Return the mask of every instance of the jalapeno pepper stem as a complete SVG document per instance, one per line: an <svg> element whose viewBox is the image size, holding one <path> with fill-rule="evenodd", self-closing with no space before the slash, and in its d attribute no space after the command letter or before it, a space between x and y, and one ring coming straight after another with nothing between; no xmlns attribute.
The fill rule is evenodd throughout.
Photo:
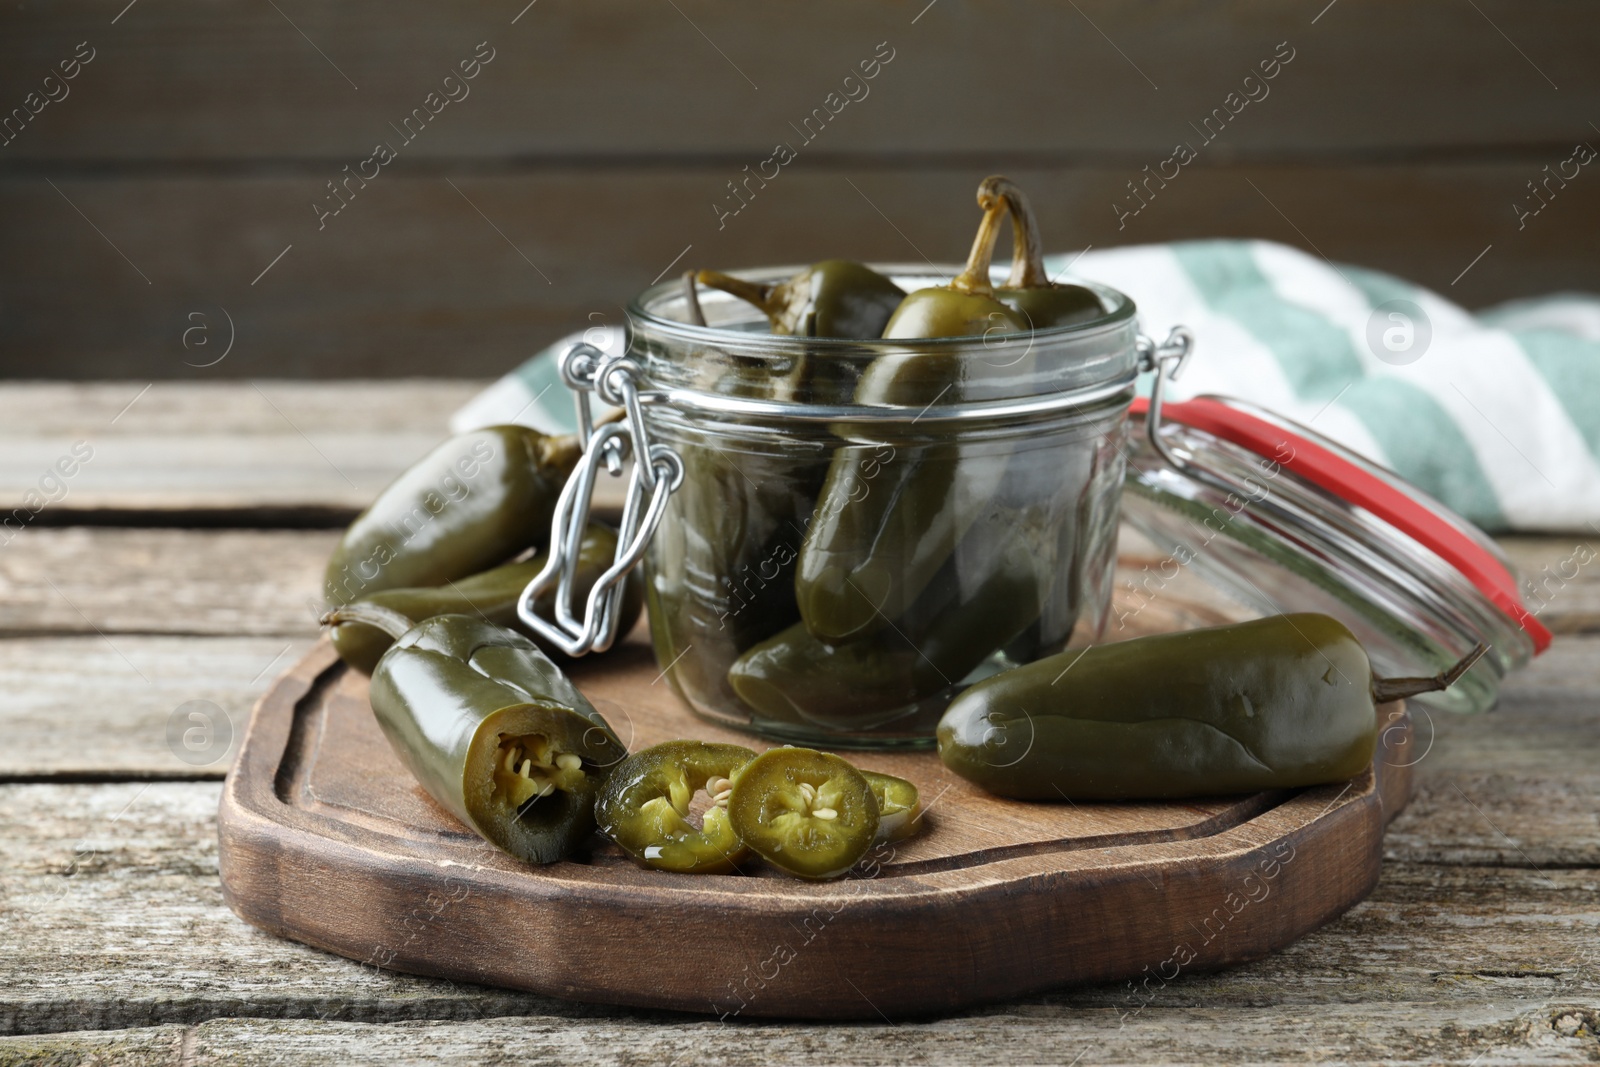
<svg viewBox="0 0 1600 1067"><path fill-rule="evenodd" d="M699 301L696 282L696 271L692 269L685 272L682 277L684 287L687 312L689 323L700 327L708 325Z"/></svg>
<svg viewBox="0 0 1600 1067"><path fill-rule="evenodd" d="M773 298L779 286L759 284L718 271L701 270L693 273L694 279L699 283L728 293L753 305L770 317L784 309L773 302Z"/></svg>
<svg viewBox="0 0 1600 1067"><path fill-rule="evenodd" d="M1006 200L1012 220L1013 247L1011 271L1006 284L1012 288L1046 288L1052 284L1044 266L1042 242L1035 214L1025 194L1008 178L997 175L985 180L982 187Z"/></svg>
<svg viewBox="0 0 1600 1067"><path fill-rule="evenodd" d="M392 638L398 639L416 625L413 620L399 612L373 603L355 603L331 610L322 615L319 620L321 625L328 627L349 623L353 623L371 626L385 633Z"/></svg>
<svg viewBox="0 0 1600 1067"><path fill-rule="evenodd" d="M1372 684L1372 696L1375 704L1382 704L1422 694L1446 689L1452 685L1486 653L1489 646L1480 642L1464 657L1448 669L1430 677L1374 678Z"/></svg>
<svg viewBox="0 0 1600 1067"><path fill-rule="evenodd" d="M997 178L990 178L980 185L977 198L980 207L984 211L964 270L950 282L949 289L973 295L992 296L994 291L990 275L993 252L998 238L1000 223L1009 211L1009 202L990 187Z"/></svg>

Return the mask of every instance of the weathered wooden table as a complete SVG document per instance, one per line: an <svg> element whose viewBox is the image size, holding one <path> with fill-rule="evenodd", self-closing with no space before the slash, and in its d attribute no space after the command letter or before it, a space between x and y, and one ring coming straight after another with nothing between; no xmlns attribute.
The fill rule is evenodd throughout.
<svg viewBox="0 0 1600 1067"><path fill-rule="evenodd" d="M391 1062L890 1063L1029 1063L1395 1061L1467 1064L1597 1062L1600 1048L1600 558L1583 537L1515 538L1503 542L1527 574L1540 578L1556 645L1507 688L1501 707L1484 717L1423 720L1419 793L1390 829L1383 880L1366 903L1277 956L1219 974L1186 974L1148 994L1123 986L1077 988L952 1018L841 1026L762 1024L617 1010L387 973L256 932L226 910L217 883L215 816L229 723L236 741L254 698L312 643L320 568L342 522L442 434L447 415L477 387L455 382L217 385L135 382L97 385L13 384L0 388L0 504L0 596L0 1033L0 1062L348 1062L365 1055ZM193 754L169 732L194 727L193 711L218 725L213 750Z"/></svg>

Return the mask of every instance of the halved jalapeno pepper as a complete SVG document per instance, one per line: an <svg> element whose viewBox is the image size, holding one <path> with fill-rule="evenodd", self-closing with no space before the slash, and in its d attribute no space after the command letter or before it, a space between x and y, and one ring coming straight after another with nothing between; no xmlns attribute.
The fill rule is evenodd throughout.
<svg viewBox="0 0 1600 1067"><path fill-rule="evenodd" d="M867 781L858 770L841 757L809 749L785 747L767 751L742 767L735 776L727 810L733 827L741 840L770 863L802 878L820 879L836 877L848 871L875 841L879 826L878 804Z"/></svg>
<svg viewBox="0 0 1600 1067"><path fill-rule="evenodd" d="M650 868L687 873L723 873L734 868L749 852L731 826L727 809L734 772L756 757L753 751L738 745L693 741L673 741L653 746L630 756L614 769L596 803L595 814L600 829L639 862ZM690 819L691 802L702 789L712 800L696 827Z"/></svg>
<svg viewBox="0 0 1600 1067"><path fill-rule="evenodd" d="M626 749L600 714L538 647L522 635L465 615L439 615L415 625L399 613L371 604L357 604L331 612L322 620L329 625L356 623L373 626L396 639L371 673L370 701L375 717L397 755L432 798L491 843L533 864L555 862L576 850L593 831L595 799L611 770L627 756Z"/></svg>
<svg viewBox="0 0 1600 1067"><path fill-rule="evenodd" d="M920 826L921 807L918 788L908 780L879 772L861 769L860 773L866 781L878 806L879 822L876 840L880 842L906 839L915 834Z"/></svg>

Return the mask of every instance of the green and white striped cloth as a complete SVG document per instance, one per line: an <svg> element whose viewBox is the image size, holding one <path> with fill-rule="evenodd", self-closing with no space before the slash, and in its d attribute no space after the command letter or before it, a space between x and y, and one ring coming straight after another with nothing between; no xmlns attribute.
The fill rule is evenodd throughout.
<svg viewBox="0 0 1600 1067"><path fill-rule="evenodd" d="M1053 267L1121 289L1138 302L1143 330L1159 341L1173 323L1190 326L1197 337L1196 351L1174 393L1181 398L1209 392L1246 399L1301 422L1401 475L1488 530L1591 530L1600 519L1600 297L1573 294L1521 301L1473 313L1424 288L1380 272L1325 260L1271 241L1218 241L1128 247L1054 258Z"/></svg>
<svg viewBox="0 0 1600 1067"><path fill-rule="evenodd" d="M1519 301L1473 314L1424 288L1374 270L1329 262L1285 245L1256 241L1217 240L1127 247L1051 257L1052 274L1070 265L1070 276L1103 282L1134 297L1145 332L1159 340L1176 323L1193 328L1198 346L1174 396L1216 393L1249 400L1304 424L1393 470L1487 530L1600 530L1600 297L1574 294ZM457 429L515 420L551 431L572 429L572 402L560 382L554 361L576 334L540 352L458 412L452 424ZM587 338L606 347L622 338L594 329Z"/></svg>

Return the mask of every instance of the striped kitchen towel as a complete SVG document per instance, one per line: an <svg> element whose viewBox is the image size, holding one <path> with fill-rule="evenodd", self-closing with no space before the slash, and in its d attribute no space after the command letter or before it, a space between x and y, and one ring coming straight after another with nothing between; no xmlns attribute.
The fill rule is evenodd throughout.
<svg viewBox="0 0 1600 1067"><path fill-rule="evenodd" d="M1519 301L1472 313L1421 287L1381 272L1327 261L1285 245L1258 241L1217 240L1129 247L1050 257L1050 268L1121 289L1138 302L1143 330L1159 341L1175 323L1193 328L1198 345L1174 396L1214 393L1246 399L1299 421L1398 473L1487 530L1600 530L1600 297L1574 294ZM551 430L570 430L573 410L553 363L569 338L541 352L457 413L456 430L508 419ZM603 346L622 343L621 336L606 335Z"/></svg>

